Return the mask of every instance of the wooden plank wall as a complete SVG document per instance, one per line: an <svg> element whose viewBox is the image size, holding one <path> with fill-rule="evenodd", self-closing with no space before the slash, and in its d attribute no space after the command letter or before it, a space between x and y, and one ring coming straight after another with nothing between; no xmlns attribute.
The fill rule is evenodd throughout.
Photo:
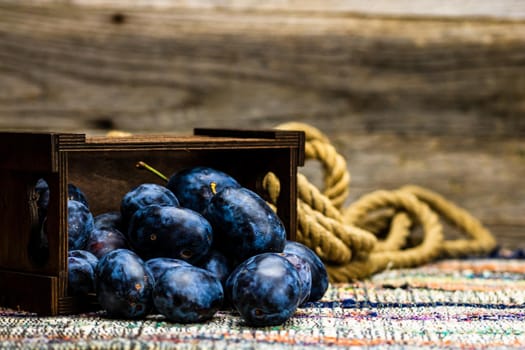
<svg viewBox="0 0 525 350"><path fill-rule="evenodd" d="M97 134L116 128L133 132L163 132L189 134L194 127L272 127L291 120L313 124L327 134L347 160L352 174L351 201L366 192L381 188L391 189L410 183L430 187L473 213L492 230L504 247L525 247L525 5L521 1L448 1L427 0L415 2L401 0L351 1L247 1L151 1L99 0L0 2L0 129L80 131ZM321 174L315 164L310 164L303 170L317 182Z"/></svg>

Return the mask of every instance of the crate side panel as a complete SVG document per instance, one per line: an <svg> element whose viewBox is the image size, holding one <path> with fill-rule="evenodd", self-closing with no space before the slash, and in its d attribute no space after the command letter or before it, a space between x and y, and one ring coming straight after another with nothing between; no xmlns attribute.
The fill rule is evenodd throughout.
<svg viewBox="0 0 525 350"><path fill-rule="evenodd" d="M57 291L58 281L56 277L0 270L0 281L2 281L2 289L0 295L0 304L11 308L30 311L42 315L57 315L57 304L58 296Z"/></svg>
<svg viewBox="0 0 525 350"><path fill-rule="evenodd" d="M36 184L36 180L28 178L27 174L10 171L0 171L0 181L7 185L2 188L0 203L0 224L2 228L0 236L0 267L24 270L32 270L32 265L29 258L28 247L31 235L31 223L34 218L35 213L31 214L30 202L36 205L29 197L28 188L28 181L32 181Z"/></svg>
<svg viewBox="0 0 525 350"><path fill-rule="evenodd" d="M55 172L58 168L55 151L55 144L56 140L55 135L51 134L15 133L0 133L0 168L23 171L48 172Z"/></svg>
<svg viewBox="0 0 525 350"><path fill-rule="evenodd" d="M60 264L59 247L59 242L65 239L60 237L60 227L59 220L65 214L60 214L60 206L64 204L59 202L59 176L55 173L41 173L10 171L0 171L0 181L6 185L0 193L0 224L3 229L0 234L0 268L51 275L58 275L64 264ZM38 194L34 188L39 178L44 179L49 187L49 204L44 215L38 208Z"/></svg>
<svg viewBox="0 0 525 350"><path fill-rule="evenodd" d="M54 214L49 218L53 220L48 223L49 228L50 254L53 259L51 262L54 270L58 272L59 283L58 288L59 297L66 296L68 271L67 270L68 244L68 213L67 209L68 193L67 187L68 179L68 160L67 153L59 152L58 156L60 164L60 170L56 179L53 183L54 189L58 196L53 203L54 207Z"/></svg>

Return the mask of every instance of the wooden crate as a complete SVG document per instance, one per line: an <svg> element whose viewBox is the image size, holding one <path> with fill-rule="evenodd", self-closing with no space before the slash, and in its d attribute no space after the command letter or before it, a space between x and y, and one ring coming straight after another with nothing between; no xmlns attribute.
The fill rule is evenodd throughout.
<svg viewBox="0 0 525 350"><path fill-rule="evenodd" d="M296 223L296 168L304 163L304 136L303 132L268 130L245 130L195 129L194 135L185 137L161 136L134 136L122 138L88 137L83 134L51 133L0 133L0 181L2 185L0 198L0 305L32 311L46 315L67 314L89 309L95 298L83 299L67 295L67 184L72 183L81 188L87 196L93 215L119 209L122 196L133 187L144 182L161 182L153 174L135 168L137 161L143 160L168 175L183 168L198 165L206 165L225 171L237 179L242 185L264 195L260 183L267 172L274 172L281 180L281 192L277 205L279 215L285 225L290 239L294 238ZM48 250L41 254L31 248L40 235L36 205L35 184L39 178L44 178L50 187L50 199L47 220L43 228L49 243Z"/></svg>

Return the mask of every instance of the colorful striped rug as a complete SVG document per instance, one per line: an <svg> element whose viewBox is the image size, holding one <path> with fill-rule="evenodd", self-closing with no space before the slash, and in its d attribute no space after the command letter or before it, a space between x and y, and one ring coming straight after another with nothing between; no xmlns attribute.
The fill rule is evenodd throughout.
<svg viewBox="0 0 525 350"><path fill-rule="evenodd" d="M323 348L342 349L363 347L370 348L447 348L462 349L485 348L525 348L525 259L478 259L474 260L444 260L418 268L384 271L368 280L350 284L331 285L322 301L300 308L296 315L282 326L263 328L251 328L244 325L234 312L219 312L213 320L203 324L185 325L169 323L156 315L142 321L110 320L105 318L103 312L63 317L41 317L0 307L0 348L18 348L95 349L99 348L132 349L315 349Z"/></svg>

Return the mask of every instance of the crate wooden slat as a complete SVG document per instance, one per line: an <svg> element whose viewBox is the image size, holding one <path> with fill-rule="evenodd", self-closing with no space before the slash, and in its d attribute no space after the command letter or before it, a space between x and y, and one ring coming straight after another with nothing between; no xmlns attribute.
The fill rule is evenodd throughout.
<svg viewBox="0 0 525 350"><path fill-rule="evenodd" d="M294 238L296 223L296 179L297 167L304 164L304 133L294 131L267 131L200 129L195 131L195 135L183 137L140 135L122 138L86 137L82 134L38 133L0 133L0 153L6 157L0 158L0 180L5 185L0 195L0 298L0 304L50 315L73 313L93 306L93 297L87 299L69 296L67 290L67 183L74 183L87 195L91 212L95 215L119 209L122 196L133 187L144 182L163 183L152 174L136 168L136 163L142 160L152 165L169 176L182 168L199 165L211 166L231 174L244 186L264 195L261 183L265 175L270 171L275 173L281 181L281 194L277 202L278 213L286 228L290 239ZM44 178L50 186L50 200L46 222L43 228L49 244L47 250L35 250L33 242L39 239L42 227L37 223L35 185L38 178Z"/></svg>

